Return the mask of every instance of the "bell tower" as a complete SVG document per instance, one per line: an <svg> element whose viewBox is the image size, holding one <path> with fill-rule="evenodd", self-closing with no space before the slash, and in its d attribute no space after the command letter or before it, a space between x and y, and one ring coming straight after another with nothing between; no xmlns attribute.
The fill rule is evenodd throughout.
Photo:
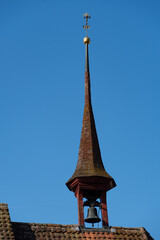
<svg viewBox="0 0 160 240"><path fill-rule="evenodd" d="M83 26L86 31L86 36L83 41L85 45L85 102L81 135L78 160L76 169L71 178L67 182L66 184L70 191L73 191L77 199L78 205L78 223L80 228L85 228L85 222L93 224L102 221L102 228L106 228L109 226L107 208L107 204L106 195L107 191L108 191L116 186L116 184L114 180L106 171L103 164L98 140L94 118L91 101L90 79L89 64L89 49L90 39L87 33L89 28L88 21L90 17L86 12L83 16L87 23ZM88 214L86 218L84 218L84 207L88 207ZM97 214L97 207L99 207L101 211L101 219Z"/></svg>

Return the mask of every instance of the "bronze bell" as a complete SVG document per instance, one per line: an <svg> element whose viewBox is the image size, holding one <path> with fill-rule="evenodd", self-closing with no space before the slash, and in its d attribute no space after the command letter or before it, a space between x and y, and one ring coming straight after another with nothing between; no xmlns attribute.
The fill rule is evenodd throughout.
<svg viewBox="0 0 160 240"><path fill-rule="evenodd" d="M98 217L97 213L97 209L95 207L91 206L92 207L89 207L87 216L85 220L84 221L88 223L93 223L91 224L96 223L97 223L101 221L102 220Z"/></svg>

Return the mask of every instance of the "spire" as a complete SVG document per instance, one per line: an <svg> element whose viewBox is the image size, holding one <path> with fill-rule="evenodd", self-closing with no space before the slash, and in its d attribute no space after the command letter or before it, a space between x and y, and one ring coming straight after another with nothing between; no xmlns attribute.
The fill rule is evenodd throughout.
<svg viewBox="0 0 160 240"><path fill-rule="evenodd" d="M94 117L92 108L91 99L90 81L89 64L89 55L88 46L90 42L90 37L86 36L83 41L85 45L85 102L82 127L80 144L79 151L78 161L76 169L73 175L66 184L69 188L70 182L76 178L83 177L102 177L107 178L108 186L108 190L111 189L116 186L116 185L113 178L106 172L102 161L100 149L97 134ZM88 18L91 18L90 17L87 13L83 15L86 20L86 24L87 25L83 26L86 30L87 31L89 27L88 22Z"/></svg>
<svg viewBox="0 0 160 240"><path fill-rule="evenodd" d="M107 208L106 192L115 187L116 185L114 180L106 171L103 164L97 135L94 117L92 108L91 99L90 81L89 64L89 55L88 46L90 42L90 38L88 36L87 31L89 27L88 20L90 17L87 13L83 15L86 20L86 25L82 27L86 30L86 36L83 41L85 45L85 102L82 127L81 136L77 166L74 173L71 177L66 184L69 189L74 192L77 199L78 205L78 218L79 226L82 230L85 226L85 222L92 223L92 227L96 223L102 220L102 227L105 228L109 227ZM86 219L84 219L84 207L88 207L88 215ZM100 207L98 208L101 209L101 219L98 217L96 207ZM84 197L87 201L83 201ZM98 198L101 201L97 201Z"/></svg>

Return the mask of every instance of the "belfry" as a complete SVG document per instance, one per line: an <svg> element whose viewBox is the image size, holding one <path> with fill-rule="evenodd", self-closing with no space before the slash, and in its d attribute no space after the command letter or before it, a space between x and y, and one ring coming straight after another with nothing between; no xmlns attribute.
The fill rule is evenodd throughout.
<svg viewBox="0 0 160 240"><path fill-rule="evenodd" d="M93 224L102 221L102 228L106 228L109 226L107 209L106 192L115 187L116 185L114 180L106 171L103 164L97 135L94 117L92 108L91 97L90 81L89 60L89 47L90 39L88 36L87 31L89 27L88 22L90 17L87 13L83 15L86 20L86 25L82 27L86 30L86 36L83 41L85 45L85 102L81 135L78 160L76 169L71 178L67 182L66 184L70 191L74 192L78 202L78 219L79 227L84 228L85 226L85 222ZM88 216L84 219L84 207L88 206ZM101 218L97 215L97 211L96 206L101 210Z"/></svg>

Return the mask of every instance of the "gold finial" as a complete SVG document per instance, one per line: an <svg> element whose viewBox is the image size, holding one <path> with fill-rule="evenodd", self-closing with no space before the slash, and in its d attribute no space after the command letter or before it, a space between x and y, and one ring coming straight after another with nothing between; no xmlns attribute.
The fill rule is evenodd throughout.
<svg viewBox="0 0 160 240"><path fill-rule="evenodd" d="M88 30L90 27L88 24L88 19L92 18L91 17L88 13L85 13L83 16L85 20L86 18L86 25L83 25L83 28L86 29L86 36L83 40L83 41L85 44L89 44L90 42L90 38L88 36Z"/></svg>

